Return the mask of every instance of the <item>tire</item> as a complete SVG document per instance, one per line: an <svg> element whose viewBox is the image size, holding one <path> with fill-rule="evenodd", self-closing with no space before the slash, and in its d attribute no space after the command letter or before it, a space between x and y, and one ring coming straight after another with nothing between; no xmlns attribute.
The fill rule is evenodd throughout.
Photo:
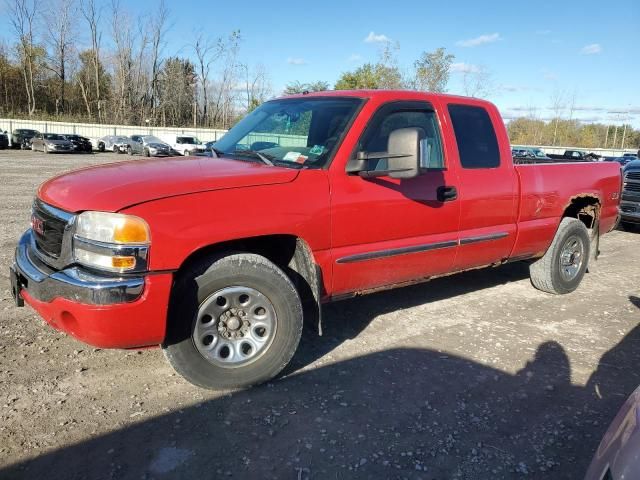
<svg viewBox="0 0 640 480"><path fill-rule="evenodd" d="M48 154L49 152L48 148L45 144L43 147L43 153Z"/></svg>
<svg viewBox="0 0 640 480"><path fill-rule="evenodd" d="M200 387L215 390L246 387L268 381L277 375L289 363L299 343L303 326L303 311L299 295L291 281L281 269L264 257L254 254L241 253L216 257L200 262L177 278L172 295L168 321L167 338L162 347L166 357L173 368L189 382ZM243 295L247 296L246 311L236 305L242 305ZM247 352L243 351L248 344L252 348ZM230 339L228 335L241 335Z"/></svg>
<svg viewBox="0 0 640 480"><path fill-rule="evenodd" d="M104 152L105 150L105 144L101 142L98 145L98 151L100 152Z"/></svg>
<svg viewBox="0 0 640 480"><path fill-rule="evenodd" d="M574 291L579 285L583 278L589 262L591 245L587 228L582 222L574 218L564 218L561 222L551 245L543 257L530 265L530 279L534 287L545 292L555 294L566 294Z"/></svg>
<svg viewBox="0 0 640 480"><path fill-rule="evenodd" d="M144 149L144 156L149 157L150 157L150 153L148 149Z"/></svg>
<svg viewBox="0 0 640 480"><path fill-rule="evenodd" d="M133 153L131 146L127 146L127 147L126 151L128 155L132 155Z"/></svg>

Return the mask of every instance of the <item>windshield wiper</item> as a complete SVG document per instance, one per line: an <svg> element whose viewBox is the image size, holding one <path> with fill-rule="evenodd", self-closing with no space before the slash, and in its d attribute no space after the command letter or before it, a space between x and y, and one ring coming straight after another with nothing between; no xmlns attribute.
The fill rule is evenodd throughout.
<svg viewBox="0 0 640 480"><path fill-rule="evenodd" d="M266 155L257 151L251 150L235 150L229 153L232 155L241 156L246 156L258 159L265 164L270 166L274 166L273 160Z"/></svg>

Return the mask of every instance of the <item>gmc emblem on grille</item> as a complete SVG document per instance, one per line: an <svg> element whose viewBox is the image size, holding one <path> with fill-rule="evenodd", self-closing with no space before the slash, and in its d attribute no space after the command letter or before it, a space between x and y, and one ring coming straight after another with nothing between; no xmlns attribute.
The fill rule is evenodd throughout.
<svg viewBox="0 0 640 480"><path fill-rule="evenodd" d="M34 216L32 216L31 221L31 225L33 230L37 233L42 236L44 235L44 221L41 219Z"/></svg>

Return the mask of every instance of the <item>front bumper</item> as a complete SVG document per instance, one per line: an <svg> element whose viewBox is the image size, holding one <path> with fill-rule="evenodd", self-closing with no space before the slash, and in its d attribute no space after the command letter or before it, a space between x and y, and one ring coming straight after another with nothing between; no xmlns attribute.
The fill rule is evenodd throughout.
<svg viewBox="0 0 640 480"><path fill-rule="evenodd" d="M118 277L95 274L76 266L57 271L52 269L38 259L32 249L32 233L29 229L21 238L16 249L14 264L10 267L11 289L18 306L23 301L29 304L53 327L66 332L86 343L103 348L129 348L159 344L164 340L167 310L172 281L172 273L150 274L145 277Z"/></svg>

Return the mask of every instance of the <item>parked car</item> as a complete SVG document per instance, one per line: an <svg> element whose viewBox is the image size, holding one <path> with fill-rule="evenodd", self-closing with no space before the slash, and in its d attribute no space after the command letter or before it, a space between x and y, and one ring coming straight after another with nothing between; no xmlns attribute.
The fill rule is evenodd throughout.
<svg viewBox="0 0 640 480"><path fill-rule="evenodd" d="M65 134L64 137L72 143L74 151L79 152L92 152L93 148L90 139L79 135L73 134Z"/></svg>
<svg viewBox="0 0 640 480"><path fill-rule="evenodd" d="M633 392L620 409L604 435L588 469L584 480L632 480L640 478L640 436L640 387Z"/></svg>
<svg viewBox="0 0 640 480"><path fill-rule="evenodd" d="M626 164L623 170L623 189L620 207L621 213L621 221L623 225L640 225L640 160L634 160Z"/></svg>
<svg viewBox="0 0 640 480"><path fill-rule="evenodd" d="M0 149L4 149L9 147L9 142L8 135L6 131L0 131Z"/></svg>
<svg viewBox="0 0 640 480"><path fill-rule="evenodd" d="M39 133L37 130L27 129L15 129L11 136L11 148L20 148L24 149L26 148L30 148L30 142L33 137Z"/></svg>
<svg viewBox="0 0 640 480"><path fill-rule="evenodd" d="M34 151L41 151L45 153L62 152L72 152L74 149L74 144L63 135L51 133L37 133L31 140L31 149Z"/></svg>
<svg viewBox="0 0 640 480"><path fill-rule="evenodd" d="M196 154L205 150L205 147L195 135L182 135L171 134L163 136L163 140L172 148L181 155L186 156Z"/></svg>
<svg viewBox="0 0 640 480"><path fill-rule="evenodd" d="M589 153L578 150L566 150L563 155L553 154L548 154L547 156L552 159L557 161L560 160L583 162L597 161L602 157L595 153Z"/></svg>
<svg viewBox="0 0 640 480"><path fill-rule="evenodd" d="M139 135L131 135L127 152L128 154L138 154L146 156L166 156L177 155L178 153L174 150L167 143L156 137L151 135L147 135L143 136Z"/></svg>
<svg viewBox="0 0 640 480"><path fill-rule="evenodd" d="M137 348L160 344L174 369L191 382L204 388L223 389L252 385L271 379L287 365L298 346L305 317L320 324L322 303L490 265L523 260L529 261L531 283L538 289L559 295L577 289L590 262L596 261L599 237L616 227L622 172L614 163L513 165L507 132L495 105L478 99L419 92L355 90L306 94L268 101L237 123L214 147L219 158L198 157L118 163L83 169L53 178L40 186L34 203L32 226L20 238L10 272L11 290L17 304L29 303L47 322L85 342L104 348ZM158 141L147 137L139 142L149 148Z"/></svg>
<svg viewBox="0 0 640 480"><path fill-rule="evenodd" d="M614 158L614 160L622 166L624 167L625 166L629 163L633 161L638 160L638 156L626 155L625 156L619 157Z"/></svg>
<svg viewBox="0 0 640 480"><path fill-rule="evenodd" d="M523 154L522 156L530 156L537 159L548 160L550 159L542 149L538 147L514 146L513 149L517 150Z"/></svg>
<svg viewBox="0 0 640 480"><path fill-rule="evenodd" d="M107 151L111 151L115 153L126 153L131 142L131 138L124 136L109 135L99 138L97 142L97 147L98 151L102 152Z"/></svg>

